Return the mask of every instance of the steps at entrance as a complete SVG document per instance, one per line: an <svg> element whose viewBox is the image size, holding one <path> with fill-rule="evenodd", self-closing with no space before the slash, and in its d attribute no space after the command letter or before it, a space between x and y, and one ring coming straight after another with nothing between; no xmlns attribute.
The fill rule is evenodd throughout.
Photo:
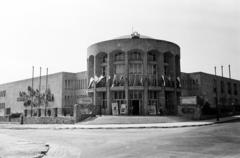
<svg viewBox="0 0 240 158"><path fill-rule="evenodd" d="M167 123L180 122L189 121L186 119L181 117L175 116L116 116L104 115L102 116L98 116L90 118L79 123L80 124L90 124L94 125L101 124L140 124L157 123Z"/></svg>

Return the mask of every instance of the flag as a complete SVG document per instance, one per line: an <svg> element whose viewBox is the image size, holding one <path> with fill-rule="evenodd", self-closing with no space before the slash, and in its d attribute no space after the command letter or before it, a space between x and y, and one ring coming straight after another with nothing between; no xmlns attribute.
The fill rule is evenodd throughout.
<svg viewBox="0 0 240 158"><path fill-rule="evenodd" d="M109 76L108 74L107 80L110 80L111 78L110 74Z"/></svg>
<svg viewBox="0 0 240 158"><path fill-rule="evenodd" d="M116 83L116 77L117 77L115 73L114 75L112 85L112 87L114 87Z"/></svg>
<svg viewBox="0 0 240 158"><path fill-rule="evenodd" d="M88 88L91 88L93 81L94 83L94 78L92 77L91 76L89 83Z"/></svg>
<svg viewBox="0 0 240 158"><path fill-rule="evenodd" d="M143 76L141 74L141 78L140 80L142 87L144 85L143 80Z"/></svg>
<svg viewBox="0 0 240 158"><path fill-rule="evenodd" d="M165 85L165 79L163 74L161 77L162 79L163 85L165 88L166 83Z"/></svg>
<svg viewBox="0 0 240 158"><path fill-rule="evenodd" d="M102 75L101 75L96 82L96 84L97 84L102 81L105 77Z"/></svg>
<svg viewBox="0 0 240 158"><path fill-rule="evenodd" d="M181 89L181 82L180 77L177 77L178 84Z"/></svg>
<svg viewBox="0 0 240 158"><path fill-rule="evenodd" d="M99 78L95 75L94 77L94 81L97 82Z"/></svg>

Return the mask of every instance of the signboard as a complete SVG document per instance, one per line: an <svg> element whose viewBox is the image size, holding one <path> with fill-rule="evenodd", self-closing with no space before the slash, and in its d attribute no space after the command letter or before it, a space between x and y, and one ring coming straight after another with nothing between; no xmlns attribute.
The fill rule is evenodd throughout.
<svg viewBox="0 0 240 158"><path fill-rule="evenodd" d="M6 109L2 108L0 110L0 116L4 116L5 114L5 110Z"/></svg>
<svg viewBox="0 0 240 158"><path fill-rule="evenodd" d="M126 104L121 104L120 113L121 114L128 114L128 108Z"/></svg>
<svg viewBox="0 0 240 158"><path fill-rule="evenodd" d="M76 104L73 106L77 106L77 111L81 114L92 114L94 107L92 104Z"/></svg>
<svg viewBox="0 0 240 158"><path fill-rule="evenodd" d="M92 104L93 102L91 97L85 97L83 98L79 98L78 103L79 104Z"/></svg>
<svg viewBox="0 0 240 158"><path fill-rule="evenodd" d="M118 103L112 103L112 115L119 115Z"/></svg>
<svg viewBox="0 0 240 158"><path fill-rule="evenodd" d="M186 97L181 97L181 104L192 104L196 105L197 103L197 97L195 96L190 96Z"/></svg>
<svg viewBox="0 0 240 158"><path fill-rule="evenodd" d="M156 106L154 105L149 105L149 111L148 109L149 115L156 115Z"/></svg>

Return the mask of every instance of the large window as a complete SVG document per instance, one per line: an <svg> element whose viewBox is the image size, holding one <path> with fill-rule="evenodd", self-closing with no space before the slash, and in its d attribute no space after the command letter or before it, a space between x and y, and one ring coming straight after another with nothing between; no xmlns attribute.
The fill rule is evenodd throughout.
<svg viewBox="0 0 240 158"><path fill-rule="evenodd" d="M107 61L107 55L105 55L107 54L103 55L102 59L102 63L106 63Z"/></svg>
<svg viewBox="0 0 240 158"><path fill-rule="evenodd" d="M148 64L148 74L156 74L157 72L157 65L155 64Z"/></svg>
<svg viewBox="0 0 240 158"><path fill-rule="evenodd" d="M102 66L102 75L105 76L106 74L106 67L104 66Z"/></svg>
<svg viewBox="0 0 240 158"><path fill-rule="evenodd" d="M148 105L156 105L154 106L158 105L159 101L159 96L157 91L149 91L148 94Z"/></svg>
<svg viewBox="0 0 240 158"><path fill-rule="evenodd" d="M115 73L118 74L123 74L124 72L124 68L125 68L124 64L116 64L115 67Z"/></svg>
<svg viewBox="0 0 240 158"><path fill-rule="evenodd" d="M143 68L142 64L131 64L130 62L129 67L129 74L142 74L143 72Z"/></svg>
<svg viewBox="0 0 240 158"><path fill-rule="evenodd" d="M142 100L143 96L142 92L143 93L142 91L129 91L129 99L132 100Z"/></svg>
<svg viewBox="0 0 240 158"><path fill-rule="evenodd" d="M130 60L136 61L141 60L142 60L141 53L137 52L134 52L130 54L129 59Z"/></svg>
<svg viewBox="0 0 240 158"><path fill-rule="evenodd" d="M156 54L151 52L149 53L148 54L148 61L156 61Z"/></svg>
<svg viewBox="0 0 240 158"><path fill-rule="evenodd" d="M120 52L120 53L115 54L115 61L124 61L124 54Z"/></svg>
<svg viewBox="0 0 240 158"><path fill-rule="evenodd" d="M118 103L119 107L121 104L125 104L125 91L116 91L118 92L114 92L114 101Z"/></svg>

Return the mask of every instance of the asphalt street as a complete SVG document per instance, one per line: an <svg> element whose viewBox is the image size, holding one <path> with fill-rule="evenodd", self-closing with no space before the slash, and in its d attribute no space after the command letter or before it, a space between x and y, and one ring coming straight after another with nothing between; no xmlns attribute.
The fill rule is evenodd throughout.
<svg viewBox="0 0 240 158"><path fill-rule="evenodd" d="M171 158L176 158L178 157L183 158L192 157L196 158L225 157L237 158L240 157L240 119L226 123L221 123L208 126L161 129L97 129L64 129L60 130L48 129L27 129L23 130L9 129L0 129L0 137L4 136L16 139L22 139L28 141L50 145L50 149L46 157L51 158L74 158L78 157L89 158L101 157L108 158L117 157L115 158L134 157L147 158L145 157L156 158L162 157ZM2 141L1 142L0 150L6 143ZM7 141L7 139L0 138L2 140Z"/></svg>

